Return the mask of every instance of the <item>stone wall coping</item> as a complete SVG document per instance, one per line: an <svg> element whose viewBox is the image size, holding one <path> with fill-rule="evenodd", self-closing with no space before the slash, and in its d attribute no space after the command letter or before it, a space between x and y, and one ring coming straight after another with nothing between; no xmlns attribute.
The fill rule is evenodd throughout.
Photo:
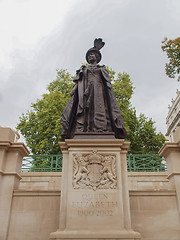
<svg viewBox="0 0 180 240"><path fill-rule="evenodd" d="M59 196L61 195L61 191L59 190L14 190L13 195L14 197L23 196Z"/></svg>
<svg viewBox="0 0 180 240"><path fill-rule="evenodd" d="M128 172L128 177L147 177L158 176L156 177L161 176L168 176L168 175L167 171L163 172Z"/></svg>
<svg viewBox="0 0 180 240"><path fill-rule="evenodd" d="M62 172L21 172L21 177L60 177L62 176ZM167 177L168 175L167 171L163 172L128 172L128 177L151 177L156 176L156 177L160 176L160 177L164 176L162 177Z"/></svg>
<svg viewBox="0 0 180 240"><path fill-rule="evenodd" d="M21 177L60 177L62 176L62 172L21 172Z"/></svg>
<svg viewBox="0 0 180 240"><path fill-rule="evenodd" d="M176 196L176 191L174 190L130 190L129 193L130 196Z"/></svg>
<svg viewBox="0 0 180 240"><path fill-rule="evenodd" d="M61 191L59 190L14 190L13 195L14 196L16 197L21 196L59 196L61 195ZM174 190L130 190L129 193L130 196L176 196L176 191Z"/></svg>

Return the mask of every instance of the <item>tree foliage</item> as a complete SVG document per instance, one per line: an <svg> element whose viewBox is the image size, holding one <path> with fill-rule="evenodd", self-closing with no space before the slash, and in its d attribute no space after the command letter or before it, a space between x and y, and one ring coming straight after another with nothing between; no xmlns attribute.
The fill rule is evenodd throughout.
<svg viewBox="0 0 180 240"><path fill-rule="evenodd" d="M165 38L163 42L162 40L162 45L161 47L164 52L166 52L167 56L169 60L169 61L170 62L166 63L165 68L167 76L171 78L175 78L176 76L178 77L178 81L180 81L180 37L177 38L173 40Z"/></svg>
<svg viewBox="0 0 180 240"><path fill-rule="evenodd" d="M128 138L131 142L130 149L128 150L132 153L151 154L157 154L160 149L165 141L165 138L162 133L157 133L154 124L155 122L150 118L149 120L144 114L140 114L140 116L136 117L136 112L134 108L132 108L129 112L128 123L127 121L128 129L127 127L128 133Z"/></svg>
<svg viewBox="0 0 180 240"><path fill-rule="evenodd" d="M55 154L60 152L59 148L58 143L61 139L61 132L60 117L70 97L70 92L73 85L72 76L65 70L57 71L57 76L56 80L50 83L47 88L48 92L47 94L43 94L42 99L37 99L37 102L31 105L31 110L24 114L20 117L20 121L17 126L17 130L20 130L21 133L25 138L27 146L28 146L33 154Z"/></svg>
<svg viewBox="0 0 180 240"><path fill-rule="evenodd" d="M21 116L17 128L25 138L27 144L33 154L56 154L60 152L58 142L61 141L61 132L60 117L70 97L70 93L73 86L73 77L65 70L61 70L57 71L57 78L47 86L48 93L44 94L41 99L37 99L37 102L31 105L31 110ZM130 76L126 73L120 73L116 74L112 69L108 68L109 73L117 101L123 116L124 121L128 136L127 140L131 142L131 145L129 151L132 153L157 153L165 140L164 136L160 133L156 133L156 130L154 126L154 122L146 117L142 114L138 117L137 117L135 108L133 108L130 101L134 90L133 84L130 79Z"/></svg>
<svg viewBox="0 0 180 240"><path fill-rule="evenodd" d="M165 138L162 133L157 133L154 124L156 123L150 118L149 120L144 114L140 114L140 116L137 116L135 108L132 107L131 100L134 90L133 84L131 80L130 81L130 76L126 73L120 73L116 74L112 69L108 68L109 73L112 83L114 92L120 109L123 116L125 126L127 133L127 140L131 142L129 150L130 153L153 154L158 153L158 152L165 141Z"/></svg>

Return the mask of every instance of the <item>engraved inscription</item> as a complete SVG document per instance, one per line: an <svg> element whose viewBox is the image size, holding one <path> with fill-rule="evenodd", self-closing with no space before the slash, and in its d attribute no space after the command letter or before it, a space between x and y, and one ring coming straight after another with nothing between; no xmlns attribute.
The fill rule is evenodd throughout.
<svg viewBox="0 0 180 240"><path fill-rule="evenodd" d="M113 211L111 210L78 210L78 215L81 216L113 216Z"/></svg>
<svg viewBox="0 0 180 240"><path fill-rule="evenodd" d="M82 201L80 202L72 202L72 207L77 208L111 208L116 207L118 206L117 202L88 202Z"/></svg>
<svg viewBox="0 0 180 240"><path fill-rule="evenodd" d="M98 217L104 216L108 217L115 216L113 215L117 212L118 206L118 202L116 201L111 201L108 196L108 194L86 194L82 194L81 196L81 200L79 201L73 201L72 203L72 207L76 212L78 216L100 216Z"/></svg>
<svg viewBox="0 0 180 240"><path fill-rule="evenodd" d="M116 189L117 187L116 161L116 157L113 155L105 155L97 153L97 151L94 151L90 154L81 154L83 153L74 154L73 161L73 188L76 189L94 189L92 190L101 189Z"/></svg>

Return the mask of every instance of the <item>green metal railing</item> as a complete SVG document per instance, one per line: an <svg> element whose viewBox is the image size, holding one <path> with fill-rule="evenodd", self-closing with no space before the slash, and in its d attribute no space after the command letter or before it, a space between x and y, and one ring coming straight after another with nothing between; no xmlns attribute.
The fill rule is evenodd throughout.
<svg viewBox="0 0 180 240"><path fill-rule="evenodd" d="M61 172L62 170L62 154L59 154L55 155L29 155L28 157L24 157L23 159L22 166L22 172ZM127 167L129 172L162 172L167 170L166 167L166 163L164 158L157 154L150 155L150 154L146 155L138 154L128 154L127 157Z"/></svg>
<svg viewBox="0 0 180 240"><path fill-rule="evenodd" d="M62 171L62 154L57 154L55 155L30 155L26 157L23 158L22 165L22 172L58 172Z"/></svg>
<svg viewBox="0 0 180 240"><path fill-rule="evenodd" d="M128 154L127 157L127 167L129 172L160 172L165 171L167 170L166 163L165 159L159 155L157 154L148 154L144 155L140 154Z"/></svg>

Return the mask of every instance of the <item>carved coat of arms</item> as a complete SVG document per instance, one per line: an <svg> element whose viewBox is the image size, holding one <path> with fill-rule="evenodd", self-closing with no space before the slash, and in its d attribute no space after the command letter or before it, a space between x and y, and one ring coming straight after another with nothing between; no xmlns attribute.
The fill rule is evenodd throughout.
<svg viewBox="0 0 180 240"><path fill-rule="evenodd" d="M97 153L97 151L94 151L90 154L81 154L83 153L74 154L73 161L73 188L76 189L94 189L92 190L101 189L106 189L110 188L113 189L117 188L116 162L116 157L113 155L105 155Z"/></svg>

